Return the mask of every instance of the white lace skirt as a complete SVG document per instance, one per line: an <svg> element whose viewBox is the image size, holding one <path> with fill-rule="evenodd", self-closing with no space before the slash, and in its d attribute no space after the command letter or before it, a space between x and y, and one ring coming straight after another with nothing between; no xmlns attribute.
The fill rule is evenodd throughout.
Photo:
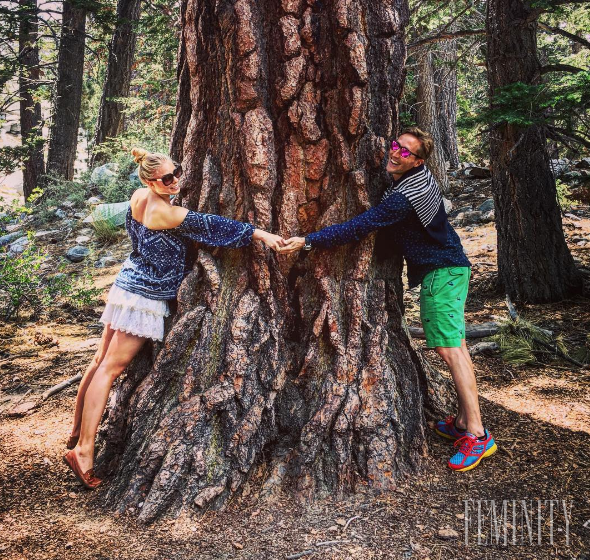
<svg viewBox="0 0 590 560"><path fill-rule="evenodd" d="M100 320L103 324L110 324L112 329L155 340L162 341L164 333L164 318L170 315L167 300L153 300L127 291L113 284L108 296L106 306Z"/></svg>

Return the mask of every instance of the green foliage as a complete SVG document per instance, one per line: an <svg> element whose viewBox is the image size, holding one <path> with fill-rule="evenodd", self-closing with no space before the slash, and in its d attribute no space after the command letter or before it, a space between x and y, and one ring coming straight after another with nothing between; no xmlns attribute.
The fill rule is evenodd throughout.
<svg viewBox="0 0 590 560"><path fill-rule="evenodd" d="M579 201L570 198L571 192L568 185L559 179L556 179L556 194L558 203L560 207L563 212L571 210L572 206L578 205Z"/></svg>
<svg viewBox="0 0 590 560"><path fill-rule="evenodd" d="M549 351L544 345L548 345L568 356L568 351L561 336L554 339L547 333L524 319L519 318L514 321L510 320L505 322L501 325L498 333L489 339L498 343L503 360L515 366L521 366L538 363L542 360L552 359L557 357L556 353Z"/></svg>
<svg viewBox="0 0 590 560"><path fill-rule="evenodd" d="M120 238L120 230L107 215L106 219L95 219L92 223L92 227L94 230L97 242L106 245L112 244Z"/></svg>
<svg viewBox="0 0 590 560"><path fill-rule="evenodd" d="M90 275L87 269L78 279L63 273L63 265L54 276L46 276L42 273L41 268L47 257L34 245L32 234L29 234L29 244L20 255L10 256L4 248L0 254L0 311L6 320L17 318L21 310L26 309L32 312L33 316L38 316L42 310L65 303L78 307L88 306L96 301L101 291L93 286Z"/></svg>
<svg viewBox="0 0 590 560"><path fill-rule="evenodd" d="M64 204L64 202L69 202L75 207L82 208L89 193L86 179L88 175L84 174L78 181L68 181L59 177L47 176L44 187L35 189L35 198L30 198L27 202L27 206L35 211L36 214L41 221L48 221L54 218L54 209Z"/></svg>

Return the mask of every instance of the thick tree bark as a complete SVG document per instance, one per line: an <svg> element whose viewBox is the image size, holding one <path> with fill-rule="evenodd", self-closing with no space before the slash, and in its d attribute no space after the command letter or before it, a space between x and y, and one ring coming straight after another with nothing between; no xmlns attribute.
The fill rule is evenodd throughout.
<svg viewBox="0 0 590 560"><path fill-rule="evenodd" d="M427 166L435 178L442 192L447 193L449 189L449 184L443 148L443 140L441 132L443 128L443 121L441 112L438 105L434 77L433 56L428 47L422 47L415 53L418 63L417 111L417 118L418 126L432 135L434 142L434 148L427 162Z"/></svg>
<svg viewBox="0 0 590 560"><path fill-rule="evenodd" d="M62 29L58 59L58 75L55 94L54 111L50 135L47 168L47 173L71 180L74 175L74 165L76 158L82 94L85 46L85 34L86 12L84 8L75 7L70 1L63 2Z"/></svg>
<svg viewBox="0 0 590 560"><path fill-rule="evenodd" d="M100 105L99 114L93 146L92 166L104 162L104 156L99 147L106 139L116 137L122 132L124 124L124 104L117 99L128 97L131 80L131 71L135 53L136 37L135 24L139 21L141 0L119 0L117 6L117 23L109 49L109 56L105 81Z"/></svg>
<svg viewBox="0 0 590 560"><path fill-rule="evenodd" d="M194 270L184 281L178 293L178 308L163 346L146 353L129 370L112 399L97 465L113 475L105 496L105 504L138 514L141 521L150 521L165 511L177 512L184 507L219 507L252 476L260 482L262 495L269 497L286 487L303 499L327 493L343 494L365 484L379 491L393 488L398 473L419 467L425 449L423 404L440 408L449 402L448 386L434 371L429 378L402 327L401 258L392 251L392 239L386 233L337 250L276 257L258 243L244 250L200 250ZM407 1L395 0L325 3L284 0L280 3L238 0L219 3L185 0L182 41L188 70L181 65L180 78L190 76L190 119L181 107L174 136L182 145L184 173L182 205L247 221L287 237L350 218L377 201L386 184L383 162L387 140L394 135L404 74L404 28L408 19Z"/></svg>
<svg viewBox="0 0 590 560"><path fill-rule="evenodd" d="M457 71L456 67L457 59L456 39L438 43L435 58L437 63L434 74L440 140L445 160L449 162L451 168L459 168L459 159L457 129Z"/></svg>
<svg viewBox="0 0 590 560"><path fill-rule="evenodd" d="M40 73L39 60L37 9L36 0L19 0L19 6L22 11L19 32L19 61L20 65L19 80L21 139L27 153L23 159L23 193L26 200L31 194L34 188L39 185L40 179L44 172L44 162L41 107L40 102L35 100L35 93L39 86Z"/></svg>
<svg viewBox="0 0 590 560"><path fill-rule="evenodd" d="M495 126L490 137L492 167L493 171L492 181L496 212L496 225L498 236L498 271L506 291L512 298L532 302L545 302L558 301L581 290L581 279L564 239L560 210L556 198L556 189L547 151L545 132L541 126L535 125L526 127L503 123ZM491 98L504 86L514 83L537 84L540 80L540 66L537 54L536 36L537 26L536 16L528 4L519 0L489 0L487 17L488 47L488 70Z"/></svg>

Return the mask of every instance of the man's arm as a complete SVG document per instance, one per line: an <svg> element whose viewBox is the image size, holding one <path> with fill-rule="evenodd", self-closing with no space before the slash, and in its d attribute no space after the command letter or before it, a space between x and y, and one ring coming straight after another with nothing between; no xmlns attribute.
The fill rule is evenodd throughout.
<svg viewBox="0 0 590 560"><path fill-rule="evenodd" d="M373 231L399 222L406 218L411 210L411 205L402 194L394 193L379 204L350 220L342 223L326 227L305 237L292 237L286 241L287 245L278 251L286 254L302 249L306 241L312 248L322 248L326 249L360 240Z"/></svg>

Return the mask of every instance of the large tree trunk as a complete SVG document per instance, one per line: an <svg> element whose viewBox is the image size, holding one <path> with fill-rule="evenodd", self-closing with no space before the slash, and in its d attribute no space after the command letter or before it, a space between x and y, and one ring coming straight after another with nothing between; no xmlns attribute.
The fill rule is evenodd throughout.
<svg viewBox="0 0 590 560"><path fill-rule="evenodd" d="M93 146L92 166L104 162L104 154L99 147L106 139L117 137L122 131L124 124L124 104L117 99L129 97L132 65L134 58L136 39L135 25L139 21L141 0L119 0L117 6L117 23L109 49L109 56L105 81L99 111L97 126Z"/></svg>
<svg viewBox="0 0 590 560"><path fill-rule="evenodd" d="M441 145L445 160L449 162L451 168L459 168L459 159L457 129L457 89L458 85L457 78L457 51L456 40L441 41L437 46L437 52L435 56L436 65L434 75L439 126ZM449 31L453 31L455 26L451 26Z"/></svg>
<svg viewBox="0 0 590 560"><path fill-rule="evenodd" d="M184 507L219 507L253 475L260 483L264 497L288 487L299 497L310 498L317 494L353 492L360 483L381 491L392 488L399 473L419 467L425 449L423 404L443 406L448 400L447 387L440 377L428 378L402 327L401 260L385 231L376 248L375 236L338 250L277 257L259 244L244 250L200 250L195 268L179 288L178 308L163 346L141 356L113 395L97 464L113 476L105 496L105 504L137 513L142 521L150 521L165 511L177 512ZM383 162L386 142L396 131L399 98L404 78L404 27L408 19L407 1L395 0L304 4L300 1L266 2L239 0L219 3L185 0L182 41L188 70L181 66L180 78L190 76L191 115L180 112L174 138L183 144L183 205L248 221L288 237L354 216L378 200L385 185Z"/></svg>
<svg viewBox="0 0 590 560"><path fill-rule="evenodd" d="M558 301L581 289L581 279L564 239L560 210L557 202L555 181L551 172L544 130L539 125L525 126L504 123L495 126L490 137L492 169L492 181L496 212L496 225L498 237L498 271L506 291L512 298L532 302L545 302ZM487 61L491 98L502 88L512 83L537 84L541 78L536 41L537 19L529 4L518 0L490 0L487 13L488 57Z"/></svg>
<svg viewBox="0 0 590 560"><path fill-rule="evenodd" d="M40 102L35 100L35 93L39 86L40 73L39 64L38 29L37 19L38 15L36 0L19 0L19 6L22 11L19 32L19 58L20 68L19 77L20 119L22 144L25 148L25 156L23 160L23 193L26 200L38 184L40 179L44 172L44 163L41 108Z"/></svg>
<svg viewBox="0 0 590 560"><path fill-rule="evenodd" d="M47 167L47 173L71 180L74 175L74 165L76 158L82 94L85 46L85 31L86 9L76 7L66 0L63 4L62 29L58 59L58 75L55 94L54 111L50 136Z"/></svg>
<svg viewBox="0 0 590 560"><path fill-rule="evenodd" d="M417 107L417 116L418 126L432 135L434 142L434 147L426 165L435 178L442 192L446 194L449 190L449 184L443 148L443 140L441 132L443 121L438 107L436 90L434 78L433 55L428 47L422 47L416 54L418 63Z"/></svg>

